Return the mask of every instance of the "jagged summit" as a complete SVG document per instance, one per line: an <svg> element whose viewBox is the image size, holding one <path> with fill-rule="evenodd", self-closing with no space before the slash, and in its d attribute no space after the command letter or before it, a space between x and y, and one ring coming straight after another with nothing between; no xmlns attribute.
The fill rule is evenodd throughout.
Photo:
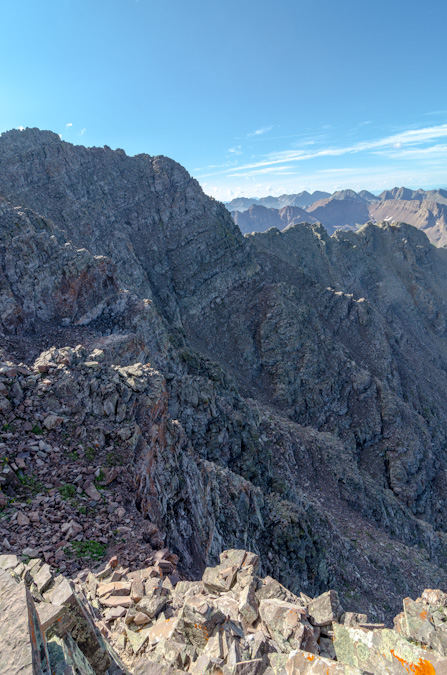
<svg viewBox="0 0 447 675"><path fill-rule="evenodd" d="M246 272L241 254L242 237L225 208L204 194L198 183L177 162L162 156L139 155L129 158L123 151L106 148L86 148L61 141L57 135L32 129L12 132L0 140L0 194L14 202L28 206L60 227L76 246L86 248L93 253L121 260L119 271L122 286L133 288L156 301L161 312L173 320L181 310L179 300L186 306L194 289L212 293L212 279L215 275L213 257L226 259L227 274L232 268L233 282ZM171 260L171 250L182 249L182 260ZM206 277L210 280L210 287L204 287Z"/></svg>
<svg viewBox="0 0 447 675"><path fill-rule="evenodd" d="M19 149L29 149L49 143L62 143L60 136L52 131L42 130L35 128L13 129L0 134L0 144L2 152L14 154Z"/></svg>

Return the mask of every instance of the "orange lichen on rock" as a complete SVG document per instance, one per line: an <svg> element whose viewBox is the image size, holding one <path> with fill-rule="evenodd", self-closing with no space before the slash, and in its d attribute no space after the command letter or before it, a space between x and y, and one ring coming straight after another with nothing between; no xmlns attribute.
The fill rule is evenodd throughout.
<svg viewBox="0 0 447 675"><path fill-rule="evenodd" d="M410 664L404 659L395 654L394 650L391 650L391 654L399 661L410 675L436 675L436 671L432 663L431 663L425 659L420 658L417 664Z"/></svg>

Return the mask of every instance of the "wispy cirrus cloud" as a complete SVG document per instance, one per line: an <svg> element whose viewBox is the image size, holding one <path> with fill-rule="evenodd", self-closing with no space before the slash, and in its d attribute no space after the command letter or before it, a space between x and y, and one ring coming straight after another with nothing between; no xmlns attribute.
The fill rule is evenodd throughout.
<svg viewBox="0 0 447 675"><path fill-rule="evenodd" d="M234 155L239 155L243 154L242 151L242 147L243 146L239 145L228 149L228 153L230 153Z"/></svg>
<svg viewBox="0 0 447 675"><path fill-rule="evenodd" d="M296 150L287 150L274 152L264 155L257 161L203 176L231 174L270 167L270 171L275 165L287 164L325 157L338 157L348 154L356 154L364 152L371 152L375 153L382 150L399 150L425 144L443 138L447 138L447 124L412 129L378 139L360 142L346 146L322 148L314 151Z"/></svg>
<svg viewBox="0 0 447 675"><path fill-rule="evenodd" d="M445 108L444 110L440 110L432 111L424 113L425 116L430 116L445 115L447 114L447 110Z"/></svg>
<svg viewBox="0 0 447 675"><path fill-rule="evenodd" d="M265 126L247 134L248 137L254 137L262 135L266 133L274 128L274 124L269 126Z"/></svg>
<svg viewBox="0 0 447 675"><path fill-rule="evenodd" d="M272 167L268 167L257 169L251 170L246 173L239 173L241 172L227 174L230 177L246 177L250 176L270 174L277 175L291 175L295 172L294 167L290 165L291 166Z"/></svg>
<svg viewBox="0 0 447 675"><path fill-rule="evenodd" d="M73 126L73 124L71 123L66 123L65 126L67 128L69 128Z"/></svg>
<svg viewBox="0 0 447 675"><path fill-rule="evenodd" d="M439 144L421 148L416 148L414 147L406 149L382 150L375 153L394 159L417 159L427 157L434 157L440 155L447 155L447 144Z"/></svg>

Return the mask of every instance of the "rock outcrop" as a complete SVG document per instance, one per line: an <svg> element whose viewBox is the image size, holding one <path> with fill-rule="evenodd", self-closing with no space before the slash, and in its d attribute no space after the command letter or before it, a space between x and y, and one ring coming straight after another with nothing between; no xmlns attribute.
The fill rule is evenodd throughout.
<svg viewBox="0 0 447 675"><path fill-rule="evenodd" d="M2 650L0 654L0 674L4 675L17 672L41 675L74 672L87 675L151 674L294 675L398 675L431 673L441 675L447 671L447 593L428 589L415 601L404 599L404 612L396 617L394 630L369 623L366 615L345 612L337 593L331 590L314 599L305 594L295 595L271 577L258 577L259 556L243 550L222 551L219 566L205 569L202 579L196 582L180 580L175 568L177 558L164 549L156 552L143 568L130 572L115 557L95 570L84 569L72 580L51 573L48 566L38 559L18 558L12 555L0 556L0 605L2 609Z"/></svg>

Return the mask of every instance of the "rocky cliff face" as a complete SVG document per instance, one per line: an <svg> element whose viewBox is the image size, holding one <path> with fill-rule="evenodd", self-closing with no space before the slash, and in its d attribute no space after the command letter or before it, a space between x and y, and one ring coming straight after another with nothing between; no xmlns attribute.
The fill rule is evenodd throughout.
<svg viewBox="0 0 447 675"><path fill-rule="evenodd" d="M112 524L124 489L128 517L126 541L139 540L136 551L165 542L182 557L183 572L197 575L227 547L248 548L260 556L263 572L277 577L291 589L315 594L336 587L348 609L365 608L374 616L389 615L404 594L418 595L423 587L447 583L447 542L445 514L447 355L446 328L447 252L432 247L424 234L409 226L383 224L329 236L320 224L301 224L244 238L224 207L203 194L196 182L173 160L145 156L127 157L123 151L71 146L52 133L25 129L0 136L0 239L1 255L0 300L3 358L0 375L0 406L3 416L3 547L18 553L26 538L55 565L57 550L71 550L68 568L81 564L74 553L101 531L104 547L116 547ZM92 476L113 467L123 482L101 498L100 526L87 507ZM46 508L56 509L67 482L75 491L61 538L60 521L47 517ZM36 493L31 475L43 489Z"/></svg>
<svg viewBox="0 0 447 675"><path fill-rule="evenodd" d="M67 238L78 248L87 248L92 254L110 256L117 265L120 279L125 287L137 290L146 298L156 294L159 309L174 325L178 316L179 303L189 311L200 312L201 295L205 292L208 303L222 294L221 283L230 286L246 276L256 264L247 259L240 232L223 206L204 195L196 181L179 165L168 158L143 155L128 158L122 150L113 151L109 148L85 148L62 142L57 134L31 129L24 132L12 131L0 137L0 194L17 204L27 206L49 219L64 231ZM215 271L221 268L225 269L225 281ZM189 307L188 299L192 297L194 301Z"/></svg>

